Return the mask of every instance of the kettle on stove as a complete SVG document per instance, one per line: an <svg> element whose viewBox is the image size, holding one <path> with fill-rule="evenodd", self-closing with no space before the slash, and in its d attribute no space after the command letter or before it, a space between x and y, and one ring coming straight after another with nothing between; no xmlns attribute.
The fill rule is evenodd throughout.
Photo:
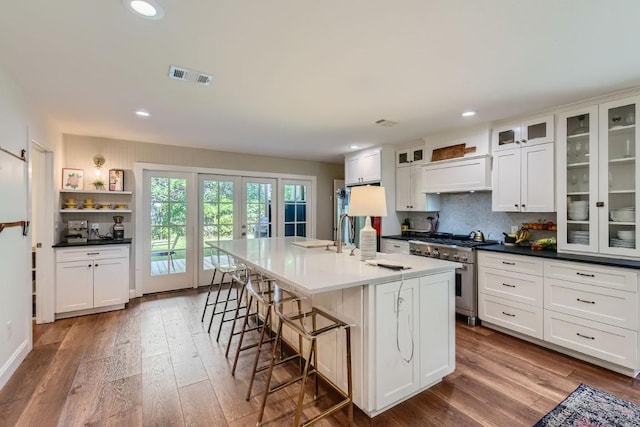
<svg viewBox="0 0 640 427"><path fill-rule="evenodd" d="M479 230L475 231L473 231L469 234L469 238L472 239L477 242L485 242L485 238L483 233Z"/></svg>

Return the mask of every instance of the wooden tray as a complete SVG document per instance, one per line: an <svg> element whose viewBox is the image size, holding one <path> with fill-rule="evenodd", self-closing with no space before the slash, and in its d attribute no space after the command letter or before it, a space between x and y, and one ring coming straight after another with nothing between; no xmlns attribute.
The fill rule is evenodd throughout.
<svg viewBox="0 0 640 427"><path fill-rule="evenodd" d="M431 161L437 161L455 158L463 157L467 153L472 153L476 151L476 147L466 147L466 144L457 144L451 146L434 149L432 153Z"/></svg>

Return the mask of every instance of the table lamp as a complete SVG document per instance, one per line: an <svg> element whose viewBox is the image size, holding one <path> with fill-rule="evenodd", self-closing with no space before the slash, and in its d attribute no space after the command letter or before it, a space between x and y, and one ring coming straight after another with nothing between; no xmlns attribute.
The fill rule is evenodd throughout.
<svg viewBox="0 0 640 427"><path fill-rule="evenodd" d="M348 210L349 217L360 216L366 216L365 225L360 231L360 242L361 260L375 259L377 248L376 231L371 225L370 216L387 216L385 193L384 187L366 185L368 186L360 186L351 188L350 198Z"/></svg>

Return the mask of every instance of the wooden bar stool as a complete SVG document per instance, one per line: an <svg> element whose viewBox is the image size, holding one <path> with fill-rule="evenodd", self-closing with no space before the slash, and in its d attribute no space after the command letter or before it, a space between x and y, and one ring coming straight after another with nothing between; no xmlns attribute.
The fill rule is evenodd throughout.
<svg viewBox="0 0 640 427"><path fill-rule="evenodd" d="M270 386L274 367L277 363L277 346L273 346L271 361L268 368L267 381L257 421L257 426L261 426L267 399L270 394L300 381L300 388L294 422L294 426L308 426L347 406L349 426L353 426L353 398L351 360L351 344L350 325L321 309L313 306L302 308L299 298L292 311L287 311L286 305L282 299L282 294L277 288L274 292L274 310L279 320L277 331L275 339L277 343L281 339L283 326L286 326L299 336L299 351L305 362L301 374L275 386ZM332 381L317 371L317 339L323 335L339 329L344 329L346 341L346 355L347 389L346 393ZM306 383L309 375L314 375L315 383L315 400L318 394L318 376L326 382L339 394L343 397L343 400L301 424L301 417ZM303 354L304 348L302 344L303 339L309 343L307 355Z"/></svg>

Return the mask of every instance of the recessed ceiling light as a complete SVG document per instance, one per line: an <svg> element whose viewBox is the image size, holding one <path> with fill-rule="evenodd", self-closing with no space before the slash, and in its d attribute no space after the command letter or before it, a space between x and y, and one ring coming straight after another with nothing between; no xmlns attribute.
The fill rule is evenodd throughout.
<svg viewBox="0 0 640 427"><path fill-rule="evenodd" d="M150 115L150 113L144 110L138 110L134 113L137 115L143 117L149 117Z"/></svg>
<svg viewBox="0 0 640 427"><path fill-rule="evenodd" d="M359 146L354 144L352 145L350 145L349 148L351 149L355 149L359 148Z"/></svg>
<svg viewBox="0 0 640 427"><path fill-rule="evenodd" d="M153 20L161 19L164 15L163 9L157 1L153 0L122 0L126 8L133 13L137 15L146 19L155 19Z"/></svg>
<svg viewBox="0 0 640 427"><path fill-rule="evenodd" d="M462 117L471 117L476 115L476 112L474 111L466 111L461 113Z"/></svg>

